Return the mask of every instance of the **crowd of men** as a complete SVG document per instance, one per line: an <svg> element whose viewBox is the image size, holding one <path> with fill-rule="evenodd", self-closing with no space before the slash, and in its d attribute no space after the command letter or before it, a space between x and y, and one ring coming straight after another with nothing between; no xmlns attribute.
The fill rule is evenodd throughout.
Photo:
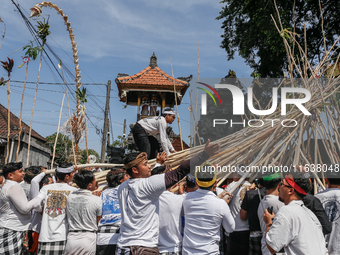
<svg viewBox="0 0 340 255"><path fill-rule="evenodd" d="M54 176L48 175L43 167L32 166L23 170L22 163L9 163L2 168L0 180L2 184L0 195L0 254L96 254L100 255L115 254L149 255L154 254L225 254L229 255L268 254L313 254L317 255L332 254L340 254L340 245L338 241L340 220L340 177L326 178L328 188L314 196L310 194L312 190L311 179L304 173L298 172L285 175L277 172L263 175L253 183L243 176L243 171L234 172L218 189L216 171L194 171L195 167L203 164L211 157L219 153L219 145L208 142L203 151L173 170L163 165L166 160L166 153L157 156L157 164L152 170L146 152L128 154L124 160L124 168L115 169L108 172L106 177L107 185L102 192L97 192L98 186L93 171L76 169L72 164L64 163L57 167ZM185 185L177 185L180 181Z"/></svg>

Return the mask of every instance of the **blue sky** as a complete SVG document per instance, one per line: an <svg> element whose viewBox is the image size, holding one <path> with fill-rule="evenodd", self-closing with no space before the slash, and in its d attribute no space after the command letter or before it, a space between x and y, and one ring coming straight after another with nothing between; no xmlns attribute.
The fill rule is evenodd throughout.
<svg viewBox="0 0 340 255"><path fill-rule="evenodd" d="M132 75L146 68L149 64L150 57L154 51L158 59L158 67L171 76L170 58L171 58L175 77L194 75L197 79L198 71L198 41L200 54L200 78L223 78L232 68L239 77L249 77L252 71L239 56L235 56L235 60L228 61L224 50L220 48L222 30L221 27L222 21L215 19L222 7L219 1L207 0L139 0L127 0L123 1L109 0L92 1L88 0L57 0L51 3L58 5L68 17L74 32L76 42L78 46L79 64L83 83L95 83L99 85L84 85L88 91L88 103L86 111L90 118L88 139L89 147L100 153L101 137L96 134L96 129L102 129L103 125L106 89L105 84L111 79L112 85L110 105L112 125L111 139L123 133L123 123L126 118L128 126L136 121L136 107L125 107L118 99L117 87L114 81L118 73L125 73ZM0 18L6 23L6 35L0 51L0 59L4 60L8 54L15 60L15 66L12 73L12 81L23 81L25 76L25 68L17 68L22 62L23 50L12 53L27 44L32 38L23 20L10 0L1 0ZM61 104L64 90L62 85L40 84L33 120L33 128L44 137L56 132ZM48 46L63 60L63 65L74 73L70 40L61 16L51 9L43 7L43 17L49 20L51 34L47 39ZM29 124L38 72L39 59L29 64L28 81L24 103L23 121ZM188 108L190 101L189 90L195 95L196 83L191 82L191 88L188 90L179 109L183 139L189 144L190 114ZM11 82L11 111L19 117L22 88L23 83ZM47 83L58 83L63 82L50 67L43 60L40 81ZM36 4L36 0L16 0L28 18L30 8ZM7 107L7 85L0 88L0 103ZM68 113L65 100L61 123L66 121ZM177 121L172 124L175 133L178 133ZM71 100L71 112L75 111L75 101ZM66 83L74 82L71 77L66 75ZM0 75L6 77L6 71L1 68ZM53 57L55 66L59 62ZM80 147L85 148L85 143L81 143ZM4 29L0 22L0 32ZM31 20L32 24L36 24L36 20Z"/></svg>

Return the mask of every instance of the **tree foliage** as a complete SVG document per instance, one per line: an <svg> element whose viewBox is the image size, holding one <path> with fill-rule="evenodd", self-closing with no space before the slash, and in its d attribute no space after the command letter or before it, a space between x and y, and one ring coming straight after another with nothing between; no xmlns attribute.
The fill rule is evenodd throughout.
<svg viewBox="0 0 340 255"><path fill-rule="evenodd" d="M80 159L80 163L83 164L87 164L87 153L85 148L84 150L82 150L80 154L82 158ZM91 155L95 155L97 159L97 162L99 162L100 158L98 153L94 150L92 149L88 149L88 154Z"/></svg>
<svg viewBox="0 0 340 255"><path fill-rule="evenodd" d="M117 135L117 139L115 139L111 145L111 146L116 147L123 147L123 137L119 135L118 137Z"/></svg>
<svg viewBox="0 0 340 255"><path fill-rule="evenodd" d="M72 153L72 141L70 140L68 136L64 135L59 133L58 136L56 147L56 156L57 156L55 160L58 164L67 160L68 156ZM53 150L56 136L57 133L55 133L51 135L46 137L48 146L50 147L52 154Z"/></svg>
<svg viewBox="0 0 340 255"><path fill-rule="evenodd" d="M41 46L33 47L33 43L31 40L30 43L26 45L23 49L25 51L26 49L25 56L27 56L31 58L31 59L36 60L37 56L38 56L38 52L41 52L42 51L42 47Z"/></svg>
<svg viewBox="0 0 340 255"><path fill-rule="evenodd" d="M322 23L319 0L276 0L277 7L279 11L283 28L279 27L280 33L278 32L270 15L272 14L278 25L279 21L273 1L243 0L223 0L224 5L217 19L223 20L223 25L224 33L221 37L223 38L221 45L227 52L228 60L233 59L236 52L244 59L246 63L263 77L283 77L283 71L287 71L288 61L286 52L283 41L280 35L284 36L288 34L295 36L295 39L304 47L304 26L306 23L307 53L307 58L314 65L318 63L322 58L325 51L322 30ZM340 7L340 1L328 0L320 0L323 14L323 26L325 33L325 38L328 48L332 46L335 40L340 35L340 28L338 19L337 19ZM300 56L299 48L295 47L294 52L294 56Z"/></svg>

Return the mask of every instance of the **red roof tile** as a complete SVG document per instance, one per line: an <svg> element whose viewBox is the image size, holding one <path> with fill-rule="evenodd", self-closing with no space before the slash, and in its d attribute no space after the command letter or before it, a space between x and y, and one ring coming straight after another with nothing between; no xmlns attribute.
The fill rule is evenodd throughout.
<svg viewBox="0 0 340 255"><path fill-rule="evenodd" d="M181 151L182 149L181 145L181 141L179 137L173 137L172 140L173 138L172 144L175 150L177 151ZM183 140L183 148L184 150L190 148Z"/></svg>
<svg viewBox="0 0 340 255"><path fill-rule="evenodd" d="M4 106L0 104L0 137L7 137L8 129L7 130L8 124L8 110ZM10 138L14 137L15 135L19 134L19 121L21 120L12 113L10 113L10 130L11 128ZM31 132L32 137L34 137L40 140L45 142L46 140L45 138L40 135L35 131L32 128L32 134ZM29 126L23 122L22 123L22 128L26 130L25 131L28 135L29 133Z"/></svg>
<svg viewBox="0 0 340 255"><path fill-rule="evenodd" d="M188 85L188 82L174 78L170 76L164 72L159 68L158 67L152 68L149 66L137 74L130 76L125 76L117 78L117 81L122 84L146 84L150 85L167 86L171 86L173 87L175 82L175 86L184 86Z"/></svg>

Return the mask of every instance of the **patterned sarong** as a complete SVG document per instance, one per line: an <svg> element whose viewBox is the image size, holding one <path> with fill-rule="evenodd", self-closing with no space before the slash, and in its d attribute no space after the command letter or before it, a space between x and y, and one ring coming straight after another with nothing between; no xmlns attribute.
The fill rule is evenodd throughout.
<svg viewBox="0 0 340 255"><path fill-rule="evenodd" d="M5 228L0 227L0 254L3 255L20 255L22 250L22 246L25 233L24 231L17 231Z"/></svg>
<svg viewBox="0 0 340 255"><path fill-rule="evenodd" d="M62 241L52 242L39 242L38 254L41 255L63 255L65 250L66 242L66 240Z"/></svg>
<svg viewBox="0 0 340 255"><path fill-rule="evenodd" d="M159 251L158 247L152 247L154 248L140 246L122 247L117 246L116 251L116 255L158 255L159 253Z"/></svg>

